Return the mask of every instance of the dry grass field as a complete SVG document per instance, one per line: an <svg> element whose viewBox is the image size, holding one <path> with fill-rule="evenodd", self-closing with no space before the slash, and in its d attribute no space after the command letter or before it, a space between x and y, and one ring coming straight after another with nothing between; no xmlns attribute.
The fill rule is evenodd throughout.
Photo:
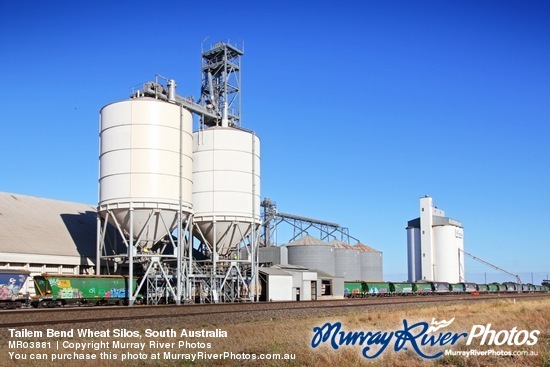
<svg viewBox="0 0 550 367"><path fill-rule="evenodd" d="M531 366L550 366L550 297L536 300L498 300L437 306L432 305L366 308L359 311L348 312L333 310L322 316L302 316L287 319L284 314L261 321L238 323L232 322L230 315L221 321L203 322L199 325L190 324L184 317L174 320L125 321L119 325L94 325L93 330L104 330L118 328L137 330L143 335L146 329L161 330L171 328L179 332L183 329L192 330L211 330L220 329L227 332L228 338L158 338L162 342L177 342L184 339L190 342L210 343L210 348L195 349L175 348L150 348L149 339L99 338L87 339L77 338L52 338L48 340L77 342L96 341L139 341L147 344L143 352L148 357L143 360L120 361L125 350L110 350L118 359L86 361L66 360L62 362L51 360L52 351L40 349L19 351L8 348L8 340L13 340L3 328L0 337L0 352L4 355L0 360L0 366L224 366L402 366L406 367L427 366L502 366L506 367ZM411 348L394 351L392 342L378 358L368 360L361 355L362 346L343 346L336 350L325 344L313 349L311 345L314 327L321 326L327 322L341 322L344 331L395 331L403 328L403 318L411 324L423 321L430 323L433 317L438 320L456 319L451 325L437 332L469 333L473 326L491 324L492 330L540 330L536 345L513 346L509 345L495 346L479 345L479 339L466 347L464 337L456 345L421 349L427 354L434 354L442 350L467 351L473 349L480 351L526 352L528 356L443 356L434 360L420 358ZM165 359L165 352L179 354L200 352L221 355L225 352L235 355L260 355L273 353L290 354L294 359L283 360L213 359L190 360ZM45 353L48 360L38 361L29 359L31 353ZM14 360L9 357L10 352L27 353L27 359ZM98 359L100 351L88 350L80 353L95 353ZM70 353L70 349L55 353ZM152 359L154 354L160 359ZM140 351L132 350L135 355ZM59 331L64 327L56 327Z"/></svg>

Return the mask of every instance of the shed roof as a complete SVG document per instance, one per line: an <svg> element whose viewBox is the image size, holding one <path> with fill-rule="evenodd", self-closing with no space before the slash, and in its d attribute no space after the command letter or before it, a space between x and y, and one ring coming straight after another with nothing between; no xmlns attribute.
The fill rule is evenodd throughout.
<svg viewBox="0 0 550 367"><path fill-rule="evenodd" d="M275 268L283 270L294 271L312 271L306 267L288 264L283 265L281 264L276 264L278 265L273 265L272 268Z"/></svg>
<svg viewBox="0 0 550 367"><path fill-rule="evenodd" d="M339 278L343 279L344 277L332 275L324 271L320 270L317 269L316 271L318 275L318 278L323 279L335 279Z"/></svg>
<svg viewBox="0 0 550 367"><path fill-rule="evenodd" d="M0 252L40 255L54 255L79 257L84 256L95 257L96 249L96 208L92 205L0 192Z"/></svg>
<svg viewBox="0 0 550 367"><path fill-rule="evenodd" d="M291 276L291 274L278 268L268 267L262 267L258 268L259 272L262 273L269 275L287 276Z"/></svg>

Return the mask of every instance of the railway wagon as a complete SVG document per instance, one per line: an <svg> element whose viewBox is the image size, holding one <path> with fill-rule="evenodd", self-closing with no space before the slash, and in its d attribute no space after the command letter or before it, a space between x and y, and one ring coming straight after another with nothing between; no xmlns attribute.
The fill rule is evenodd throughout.
<svg viewBox="0 0 550 367"><path fill-rule="evenodd" d="M350 298L352 298L363 297L364 293L363 283L361 282L348 282L346 281L344 285L344 296Z"/></svg>
<svg viewBox="0 0 550 367"><path fill-rule="evenodd" d="M367 282L363 284L366 295L375 296L387 296L391 295L390 284L390 283L382 282L378 282L370 283L372 282Z"/></svg>
<svg viewBox="0 0 550 367"><path fill-rule="evenodd" d="M508 293L513 292L517 292L518 290L519 285L515 283L512 283L507 282L503 283L498 283L499 288L499 292L504 292Z"/></svg>
<svg viewBox="0 0 550 367"><path fill-rule="evenodd" d="M500 291L500 287L499 287L498 283L490 283L492 284L487 284L489 294L490 293L495 293Z"/></svg>
<svg viewBox="0 0 550 367"><path fill-rule="evenodd" d="M37 307L58 307L70 304L87 304L94 305L117 304L123 304L127 303L128 297L127 293L128 281L128 277L113 275L71 275L49 274L41 274L43 275L34 277L34 285L37 296L31 302L32 306ZM137 278L134 278L132 284L133 291L135 291L137 284Z"/></svg>
<svg viewBox="0 0 550 367"><path fill-rule="evenodd" d="M394 282L390 282L389 284L390 292L395 295L408 295L413 294L414 287L414 283Z"/></svg>
<svg viewBox="0 0 550 367"><path fill-rule="evenodd" d="M415 282L413 291L417 294L422 295L428 295L432 293L433 293L432 284L430 283L422 283L418 282L420 283L416 283Z"/></svg>
<svg viewBox="0 0 550 367"><path fill-rule="evenodd" d="M519 289L520 285L516 283L507 282L502 284L506 287L506 292L515 292L519 291Z"/></svg>
<svg viewBox="0 0 550 367"><path fill-rule="evenodd" d="M464 285L463 283L450 283L449 286L449 291L452 293L463 293L465 292Z"/></svg>
<svg viewBox="0 0 550 367"><path fill-rule="evenodd" d="M438 294L445 294L450 292L450 284L445 282L431 282L432 289L433 293Z"/></svg>
<svg viewBox="0 0 550 367"><path fill-rule="evenodd" d="M478 292L483 293L488 293L490 292L488 284L477 284L477 288Z"/></svg>
<svg viewBox="0 0 550 367"><path fill-rule="evenodd" d="M464 288L464 292L470 293L479 291L476 283L462 283L462 284Z"/></svg>
<svg viewBox="0 0 550 367"><path fill-rule="evenodd" d="M20 308L27 301L27 297L23 296L20 292L30 274L28 271L18 270L0 270L0 308Z"/></svg>

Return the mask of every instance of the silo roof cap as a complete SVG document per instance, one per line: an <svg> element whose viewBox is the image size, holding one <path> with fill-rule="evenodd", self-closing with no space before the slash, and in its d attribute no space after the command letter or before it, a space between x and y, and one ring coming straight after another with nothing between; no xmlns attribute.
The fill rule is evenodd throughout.
<svg viewBox="0 0 550 367"><path fill-rule="evenodd" d="M360 243L357 243L357 244L353 246L363 252L380 252L380 251L373 248Z"/></svg>
<svg viewBox="0 0 550 367"><path fill-rule="evenodd" d="M336 239L331 240L333 241L327 242L335 248L354 249L354 247L343 241Z"/></svg>
<svg viewBox="0 0 550 367"><path fill-rule="evenodd" d="M303 245L310 246L331 246L330 244L321 240L310 235L306 235L295 241L289 243L284 246L305 246Z"/></svg>

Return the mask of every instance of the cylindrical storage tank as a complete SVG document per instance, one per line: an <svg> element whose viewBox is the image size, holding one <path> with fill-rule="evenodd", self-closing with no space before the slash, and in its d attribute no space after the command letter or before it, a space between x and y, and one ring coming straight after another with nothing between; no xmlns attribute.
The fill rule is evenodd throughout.
<svg viewBox="0 0 550 367"><path fill-rule="evenodd" d="M361 253L361 277L363 281L379 282L383 281L382 262L382 253L378 251L367 251Z"/></svg>
<svg viewBox="0 0 550 367"><path fill-rule="evenodd" d="M150 98L140 98L114 103L103 107L100 113L100 138L99 211L104 217L108 211L115 215L108 220L113 223L117 222L128 235L133 221L133 239L141 238L140 247L151 246L163 237L174 225L180 206L184 216L192 212L192 116L190 112L174 104Z"/></svg>
<svg viewBox="0 0 550 367"><path fill-rule="evenodd" d="M251 132L236 128L224 127L212 127L193 133L193 188L194 222L199 228L202 234L210 246L216 246L216 252L222 256L226 255L256 228L260 225L260 145L259 138Z"/></svg>
<svg viewBox="0 0 550 367"><path fill-rule="evenodd" d="M354 281L361 280L361 272L360 253L358 250L342 248L334 248L335 264L335 276L339 277L343 277L345 281Z"/></svg>
<svg viewBox="0 0 550 367"><path fill-rule="evenodd" d="M334 247L335 267L335 276L344 278L344 281L356 281L361 280L361 274L360 251L346 243L335 239L328 243Z"/></svg>
<svg viewBox="0 0 550 367"><path fill-rule="evenodd" d="M440 282L457 283L461 281L461 276L464 276L464 264L463 255L458 251L463 249L463 241L462 228L451 225L439 225L433 227L434 259L434 279Z"/></svg>
<svg viewBox="0 0 550 367"><path fill-rule="evenodd" d="M302 266L312 270L320 270L331 275L335 275L335 265L334 248L329 244L325 242L308 235L306 235L298 240L285 245L288 251L288 263L291 265Z"/></svg>
<svg viewBox="0 0 550 367"><path fill-rule="evenodd" d="M383 282L383 265L382 252L376 250L368 246L358 243L354 247L361 251L360 255L361 273L361 280L371 282Z"/></svg>

